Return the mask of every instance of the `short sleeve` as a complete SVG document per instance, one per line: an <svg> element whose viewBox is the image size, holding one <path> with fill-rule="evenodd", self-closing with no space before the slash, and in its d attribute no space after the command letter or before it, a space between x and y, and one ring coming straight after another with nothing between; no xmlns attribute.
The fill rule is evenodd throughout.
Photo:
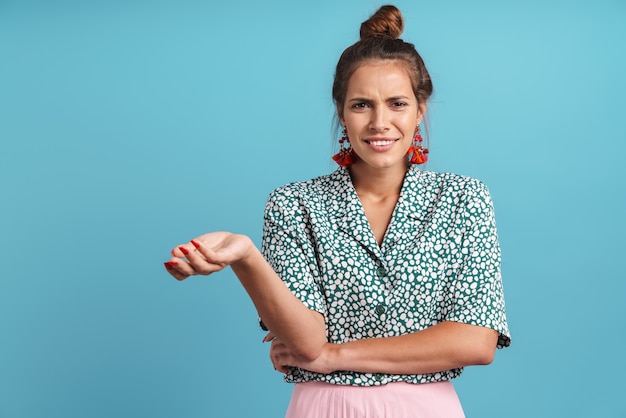
<svg viewBox="0 0 626 418"><path fill-rule="evenodd" d="M266 204L264 215L264 225L262 239L262 253L267 261L295 296L301 300L306 307L324 314L326 309L323 296L318 283L319 276L314 247L310 233L311 227L306 214L294 190L286 189L279 189L271 193Z"/></svg>
<svg viewBox="0 0 626 418"><path fill-rule="evenodd" d="M497 233L493 205L490 195L485 185L476 180L471 180L468 184L459 220L460 233L456 240L460 247L460 266L454 283L453 296L453 306L446 319L452 321L460 322L494 329L499 333L498 348L503 348L510 345L510 335L506 318L505 306L501 273L501 253Z"/></svg>

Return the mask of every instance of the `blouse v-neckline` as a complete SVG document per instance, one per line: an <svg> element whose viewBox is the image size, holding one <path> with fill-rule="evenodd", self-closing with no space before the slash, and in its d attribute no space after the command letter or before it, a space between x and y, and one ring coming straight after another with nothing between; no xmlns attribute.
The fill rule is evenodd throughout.
<svg viewBox="0 0 626 418"><path fill-rule="evenodd" d="M389 223L383 236L382 242L379 246L370 224L361 201L355 188L347 168L342 168L347 190L346 208L343 218L346 232L352 231L355 238L371 252L382 258L400 239L409 235L415 230L415 212L406 198L407 190L415 187L414 183L419 180L419 171L415 166L410 166L405 175L398 200L395 204Z"/></svg>

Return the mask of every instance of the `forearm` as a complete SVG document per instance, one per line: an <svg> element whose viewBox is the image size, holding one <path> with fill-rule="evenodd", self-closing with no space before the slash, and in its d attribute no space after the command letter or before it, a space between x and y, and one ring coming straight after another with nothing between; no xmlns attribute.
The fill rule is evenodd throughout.
<svg viewBox="0 0 626 418"><path fill-rule="evenodd" d="M328 344L326 348L329 368L333 370L346 370L362 372L400 374L419 374L432 373L471 365L488 364L493 360L498 334L491 329L454 322L444 322L418 332L396 337L365 339L342 344Z"/></svg>
<svg viewBox="0 0 626 418"><path fill-rule="evenodd" d="M274 271L257 248L250 241L250 248L246 255L238 262L231 264L231 268L237 276L250 297L263 321L273 334L287 345L296 356L304 360L313 360L319 356L326 342L324 318L321 314L307 308L299 299L295 297Z"/></svg>

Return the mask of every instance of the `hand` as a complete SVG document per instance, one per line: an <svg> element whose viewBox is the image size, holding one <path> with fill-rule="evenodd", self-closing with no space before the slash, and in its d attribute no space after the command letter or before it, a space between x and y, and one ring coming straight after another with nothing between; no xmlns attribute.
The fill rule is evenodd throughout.
<svg viewBox="0 0 626 418"><path fill-rule="evenodd" d="M332 357L332 353L336 346L335 344L326 343L323 348L319 357L310 361L299 359L291 353L291 351L284 343L279 340L270 332L262 341L272 341L270 352L270 358L276 370L282 373L288 373L290 367L298 367L310 371L325 374L331 373L337 369L329 362Z"/></svg>
<svg viewBox="0 0 626 418"><path fill-rule="evenodd" d="M222 270L227 266L238 262L246 257L254 246L252 242L247 236L234 234L226 232L212 232L198 237L185 244L178 246L172 250L172 258L164 264L168 272L175 278L180 281L192 275L207 275Z"/></svg>

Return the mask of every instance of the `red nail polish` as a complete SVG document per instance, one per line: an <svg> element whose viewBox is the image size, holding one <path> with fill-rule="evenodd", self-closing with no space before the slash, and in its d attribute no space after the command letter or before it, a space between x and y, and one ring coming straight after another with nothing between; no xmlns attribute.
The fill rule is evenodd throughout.
<svg viewBox="0 0 626 418"><path fill-rule="evenodd" d="M185 248L181 246L180 248L179 246L180 251L185 255L188 255L189 253L189 251Z"/></svg>
<svg viewBox="0 0 626 418"><path fill-rule="evenodd" d="M178 262L176 261L171 261L169 262L170 266L178 266Z"/></svg>
<svg viewBox="0 0 626 418"><path fill-rule="evenodd" d="M194 240L191 240L192 246L193 244L195 248L199 248L200 246L200 244Z"/></svg>
<svg viewBox="0 0 626 418"><path fill-rule="evenodd" d="M167 270L169 270L173 267L172 266L171 262L164 262L164 265Z"/></svg>

